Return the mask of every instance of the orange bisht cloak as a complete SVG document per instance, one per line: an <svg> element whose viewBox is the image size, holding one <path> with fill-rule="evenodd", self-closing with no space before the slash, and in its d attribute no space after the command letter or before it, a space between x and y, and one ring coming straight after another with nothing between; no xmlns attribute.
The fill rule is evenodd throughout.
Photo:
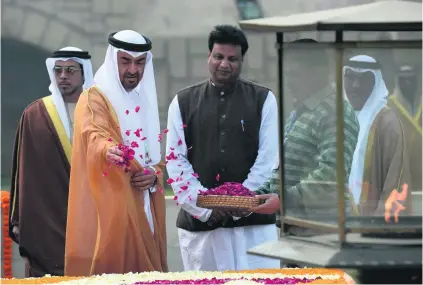
<svg viewBox="0 0 423 285"><path fill-rule="evenodd" d="M114 273L121 274L131 272L154 271L168 271L166 256L165 200L163 192L158 188L162 186L163 176L159 175L157 191L150 194L150 205L154 221L154 235L151 230L144 209L143 193L131 187L130 180L130 173L125 173L123 168L114 165L108 166L106 159L107 148L123 142L116 114L112 106L98 88L92 87L82 93L76 107L70 181L65 256L65 276L87 276L105 273ZM134 159L131 163L131 171L140 171L143 167Z"/></svg>

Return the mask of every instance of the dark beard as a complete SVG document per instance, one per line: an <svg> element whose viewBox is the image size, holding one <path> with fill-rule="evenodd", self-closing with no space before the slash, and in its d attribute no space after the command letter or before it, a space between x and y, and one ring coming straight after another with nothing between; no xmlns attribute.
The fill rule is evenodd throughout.
<svg viewBox="0 0 423 285"><path fill-rule="evenodd" d="M72 96L74 94L78 87L75 87L71 89L63 90L59 88L60 92L61 92L62 96L67 97Z"/></svg>
<svg viewBox="0 0 423 285"><path fill-rule="evenodd" d="M400 84L399 88L401 93L404 98L405 99L406 99L409 104L414 104L414 102L416 97L417 91L416 93L416 88L408 86L401 86Z"/></svg>

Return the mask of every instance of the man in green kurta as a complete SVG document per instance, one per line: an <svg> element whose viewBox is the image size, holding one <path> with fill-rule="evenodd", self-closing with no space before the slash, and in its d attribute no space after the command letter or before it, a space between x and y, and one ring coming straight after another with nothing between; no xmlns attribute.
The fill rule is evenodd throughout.
<svg viewBox="0 0 423 285"><path fill-rule="evenodd" d="M286 83L294 98L294 111L290 113L284 127L284 181L283 189L287 215L303 218L336 221L337 212L336 189L336 156L337 150L336 131L337 117L335 88L330 84L330 69L326 51L322 51L315 47L312 40L300 40L299 43L310 44L310 49L301 44L298 49L286 51L287 57L286 64L292 68L286 72ZM347 178L350 171L353 153L356 145L359 129L358 122L351 105L344 99L344 164L342 168ZM263 214L275 213L280 210L279 194L279 169L275 169L272 178L255 191L266 202L250 211ZM290 227L289 231L294 234L302 235L309 234L307 230L294 227ZM292 43L294 49L296 44Z"/></svg>
<svg viewBox="0 0 423 285"><path fill-rule="evenodd" d="M393 110L387 107L388 91L383 80L380 64L374 59L365 55L360 55L351 58L344 68L344 86L345 96L354 108L360 124L360 130L357 144L355 148L348 183L352 199L353 208L356 214L385 216L387 223L393 215L411 214L411 197L409 189L410 181L410 165L408 159L407 147L404 136L404 129L400 120ZM278 188L276 184L278 180L275 172L273 179L261 187L258 192L267 194L260 197L267 199L265 204L253 209L255 212L266 213L278 211L279 207L277 195L268 193L276 192ZM289 199L289 192L285 192L287 196L287 205L293 204ZM302 200L311 199L303 195ZM348 161L348 157L344 157L344 161ZM344 137L347 141L348 134ZM288 183L285 178L284 184ZM319 196L314 196L317 200Z"/></svg>
<svg viewBox="0 0 423 285"><path fill-rule="evenodd" d="M20 255L26 260L29 271L29 277L40 277L47 274L56 275L64 275L64 261L65 237L70 171L71 146L73 130L73 112L77 101L83 89L90 87L93 83L93 73L89 53L78 48L72 47L67 47L54 52L53 56L45 60L51 83L49 89L51 94L32 103L24 110L17 130L13 154L10 208L9 217L9 235L19 246Z"/></svg>

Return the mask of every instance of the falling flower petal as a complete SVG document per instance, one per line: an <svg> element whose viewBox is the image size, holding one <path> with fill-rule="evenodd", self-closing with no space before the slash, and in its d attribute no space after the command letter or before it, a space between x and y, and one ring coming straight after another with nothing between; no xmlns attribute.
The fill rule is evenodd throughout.
<svg viewBox="0 0 423 285"><path fill-rule="evenodd" d="M187 149L190 150L194 147L191 146Z"/></svg>
<svg viewBox="0 0 423 285"><path fill-rule="evenodd" d="M131 142L131 147L134 148L138 148L139 146L139 145L136 141L132 141L134 142Z"/></svg>
<svg viewBox="0 0 423 285"><path fill-rule="evenodd" d="M109 174L105 171L104 170L102 174L104 175L102 176L107 176Z"/></svg>
<svg viewBox="0 0 423 285"><path fill-rule="evenodd" d="M129 110L126 110L126 114L128 115L129 114Z"/></svg>
<svg viewBox="0 0 423 285"><path fill-rule="evenodd" d="M108 141L111 142L113 141L112 138L109 138Z"/></svg>
<svg viewBox="0 0 423 285"><path fill-rule="evenodd" d="M138 105L135 109L135 112L138 113L140 109L140 107Z"/></svg>
<svg viewBox="0 0 423 285"><path fill-rule="evenodd" d="M216 181L219 181L220 179L220 175L219 173L216 177Z"/></svg>
<svg viewBox="0 0 423 285"><path fill-rule="evenodd" d="M143 155L141 154L139 154L139 156L142 160L143 159Z"/></svg>
<svg viewBox="0 0 423 285"><path fill-rule="evenodd" d="M165 161L164 164L167 165L168 163L168 161Z"/></svg>
<svg viewBox="0 0 423 285"><path fill-rule="evenodd" d="M128 130L125 132L128 137L130 134L130 130Z"/></svg>
<svg viewBox="0 0 423 285"><path fill-rule="evenodd" d="M170 147L170 151L171 149L172 151L176 149L172 147Z"/></svg>
<svg viewBox="0 0 423 285"><path fill-rule="evenodd" d="M170 185L175 182L174 179L170 178L167 180L167 184Z"/></svg>
<svg viewBox="0 0 423 285"><path fill-rule="evenodd" d="M192 173L192 174L195 178L199 178L199 175L196 173Z"/></svg>
<svg viewBox="0 0 423 285"><path fill-rule="evenodd" d="M140 139L143 141L147 139L148 138L144 137Z"/></svg>
<svg viewBox="0 0 423 285"><path fill-rule="evenodd" d="M156 175L162 174L161 173L161 171L156 171Z"/></svg>
<svg viewBox="0 0 423 285"><path fill-rule="evenodd" d="M175 195L173 199L174 200L176 201L178 198L179 197Z"/></svg>
<svg viewBox="0 0 423 285"><path fill-rule="evenodd" d="M162 187L158 187L160 188L158 189L161 194L165 193L164 192L163 188Z"/></svg>
<svg viewBox="0 0 423 285"><path fill-rule="evenodd" d="M180 137L178 141L178 146L182 145L182 139Z"/></svg>
<svg viewBox="0 0 423 285"><path fill-rule="evenodd" d="M188 186L184 186L186 185L180 187L180 189L184 191L186 191L188 188Z"/></svg>
<svg viewBox="0 0 423 285"><path fill-rule="evenodd" d="M167 134L169 130L167 129L166 129L162 132L165 134Z"/></svg>
<svg viewBox="0 0 423 285"><path fill-rule="evenodd" d="M177 158L174 153L175 152L171 152L167 157L166 155L166 160L169 160L167 161L172 160L176 160Z"/></svg>
<svg viewBox="0 0 423 285"><path fill-rule="evenodd" d="M194 216L195 219L198 219L198 216Z"/></svg>
<svg viewBox="0 0 423 285"><path fill-rule="evenodd" d="M186 128L187 126L188 125L184 124L183 123L182 128Z"/></svg>
<svg viewBox="0 0 423 285"><path fill-rule="evenodd" d="M143 130L142 129L137 129L134 133L138 138L142 135L139 133Z"/></svg>
<svg viewBox="0 0 423 285"><path fill-rule="evenodd" d="M149 175L150 174L150 170L148 169L144 169L144 173L145 175Z"/></svg>

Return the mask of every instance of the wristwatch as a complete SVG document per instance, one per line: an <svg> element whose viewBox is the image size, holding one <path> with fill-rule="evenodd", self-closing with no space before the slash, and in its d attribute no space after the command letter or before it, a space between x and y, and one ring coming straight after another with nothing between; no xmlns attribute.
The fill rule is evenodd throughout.
<svg viewBox="0 0 423 285"><path fill-rule="evenodd" d="M150 168L154 173L155 179L153 183L151 188L155 187L157 184L158 179L157 174L157 173L154 167L150 166L147 167Z"/></svg>

